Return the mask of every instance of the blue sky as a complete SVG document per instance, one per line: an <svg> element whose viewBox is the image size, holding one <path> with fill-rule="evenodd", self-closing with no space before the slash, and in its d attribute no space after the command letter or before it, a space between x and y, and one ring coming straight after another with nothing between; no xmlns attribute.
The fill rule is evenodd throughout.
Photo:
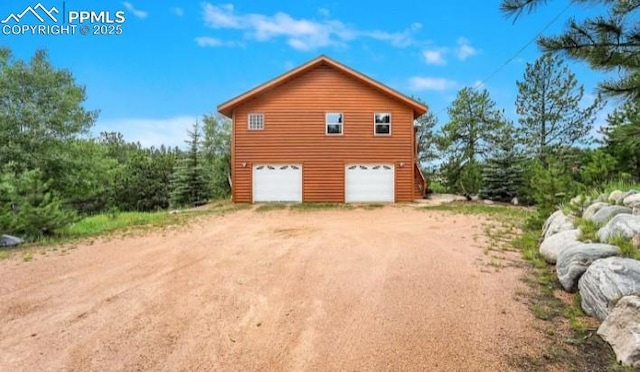
<svg viewBox="0 0 640 372"><path fill-rule="evenodd" d="M437 115L441 124L447 121L446 110L460 88L475 85L489 77L559 14L558 20L548 28L545 34L559 33L569 17L581 18L598 10L573 4L567 10L568 0L556 0L513 23L498 10L500 1L429 1L421 2L402 0L368 3L327 0L202 2L198 1L181 2L132 0L128 2L66 0L64 10L126 12L121 35L0 35L0 45L9 47L17 58L27 59L39 48L47 49L54 66L72 71L78 83L85 85L88 97L85 107L101 111L94 131L121 131L128 140L139 141L146 145L182 145L188 127L202 114L214 112L218 104L321 54L325 54L402 92L423 99ZM522 78L526 62L533 62L540 54L534 42L483 85L509 118L516 119L514 104L517 92L515 81ZM597 83L604 76L580 63L569 63L585 87L589 100ZM39 1L2 1L0 13L2 19ZM62 9L62 0L41 0L43 7ZM21 23L38 22L28 14ZM599 123L603 123L606 113L599 114Z"/></svg>

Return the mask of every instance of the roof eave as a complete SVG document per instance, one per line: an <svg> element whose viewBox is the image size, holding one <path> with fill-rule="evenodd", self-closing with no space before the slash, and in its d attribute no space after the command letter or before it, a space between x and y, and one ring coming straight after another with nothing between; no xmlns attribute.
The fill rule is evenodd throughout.
<svg viewBox="0 0 640 372"><path fill-rule="evenodd" d="M272 79L225 102L217 106L217 110L224 115L231 118L235 107L239 105L244 101L273 87L288 79L320 64L324 63L358 79L380 90L386 94L394 97L402 101L413 109L415 119L427 112L428 107L405 95L371 78L336 61L335 61L324 55L320 56L310 61Z"/></svg>

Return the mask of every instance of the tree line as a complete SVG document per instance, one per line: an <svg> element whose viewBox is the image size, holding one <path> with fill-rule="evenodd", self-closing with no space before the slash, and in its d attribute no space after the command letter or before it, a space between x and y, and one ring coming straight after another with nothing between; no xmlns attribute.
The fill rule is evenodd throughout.
<svg viewBox="0 0 640 372"><path fill-rule="evenodd" d="M443 191L480 195L495 200L509 200L516 196L525 202L536 204L541 215L578 189L592 187L613 179L640 181L640 29L636 26L640 0L597 0L607 14L581 21L570 20L564 33L558 36L540 38L539 44L544 53L537 61L527 64L523 77L517 84L518 94L515 103L517 122L509 121L486 89L462 88L448 109L448 122L438 127L437 119L431 111L418 119L417 139L420 163L426 167L431 187ZM9 49L0 47L0 232L32 237L52 234L86 215L105 212L162 210L171 207L198 206L213 198L227 197L230 192L230 121L220 115L205 115L190 128L186 148L150 147L126 141L121 133L102 133L96 137L90 135L99 112L85 109L86 88L76 83L70 71L53 68L44 51L38 51L28 62L13 58ZM616 71L617 77L601 83L594 99L585 100L584 88L563 61L563 57L586 62L595 70ZM545 0L503 0L501 8L508 15L517 17L545 4ZM599 140L594 142L593 129L596 114L604 104L603 95L615 99L618 107L608 116Z"/></svg>
<svg viewBox="0 0 640 372"><path fill-rule="evenodd" d="M541 216L549 215L549 210L569 196L612 180L640 182L640 30L635 22L640 11L640 0L619 0L609 1L599 0L607 14L580 21L570 20L564 33L557 36L541 37L538 42L544 53L537 61L527 64L522 79L516 82L518 92L515 104L517 119L515 123L505 117L504 110L498 107L486 89L463 88L447 110L449 120L436 132L437 118L429 113L417 120L420 125L417 135L419 158L431 181L431 188L440 191L479 195L489 199L507 201L517 196L522 201L537 205ZM595 70L616 71L618 77L600 83L597 95L587 100L583 87L565 63L563 57L585 62ZM518 17L545 4L544 0L503 0L501 8L508 16ZM603 97L611 98L617 107L607 118L596 139L594 131L595 117L605 104Z"/></svg>
<svg viewBox="0 0 640 372"><path fill-rule="evenodd" d="M44 51L39 51L27 62L14 59L9 49L0 49L0 162L0 232L29 237L49 235L84 216L103 212L128 211L153 211L175 207L196 206L212 199L229 196L230 120L218 115L204 115L201 121L193 124L185 150L175 147L144 147L139 143L126 141L120 132L104 132L95 137L90 134L99 112L85 109L82 105L86 98L85 88L77 84L69 71L53 68Z"/></svg>

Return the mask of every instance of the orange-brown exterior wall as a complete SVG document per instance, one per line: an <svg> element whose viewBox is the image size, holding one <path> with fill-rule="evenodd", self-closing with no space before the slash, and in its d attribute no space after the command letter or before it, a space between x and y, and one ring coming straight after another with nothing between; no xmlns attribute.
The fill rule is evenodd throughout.
<svg viewBox="0 0 640 372"><path fill-rule="evenodd" d="M413 201L414 197L414 148L413 109L402 102L367 85L340 71L321 65L241 104L233 110L232 169L232 197L235 202L252 202L252 170L254 164L275 163L302 164L303 176L303 202L344 202L345 165L353 163L393 163L395 170L395 202ZM374 136L374 112L390 112L392 116L391 136ZM343 112L343 135L325 135L325 116L327 112ZM248 130L248 113L264 113L264 130Z"/></svg>

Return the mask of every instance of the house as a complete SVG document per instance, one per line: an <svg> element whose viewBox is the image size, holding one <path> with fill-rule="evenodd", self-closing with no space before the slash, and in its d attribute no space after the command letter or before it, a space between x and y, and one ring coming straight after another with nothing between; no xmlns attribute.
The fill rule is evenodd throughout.
<svg viewBox="0 0 640 372"><path fill-rule="evenodd" d="M267 202L408 202L422 197L426 184L416 161L416 152L414 120L428 110L426 106L334 60L322 55L218 106L218 111L233 120L232 133L231 165L232 200L240 203Z"/></svg>

